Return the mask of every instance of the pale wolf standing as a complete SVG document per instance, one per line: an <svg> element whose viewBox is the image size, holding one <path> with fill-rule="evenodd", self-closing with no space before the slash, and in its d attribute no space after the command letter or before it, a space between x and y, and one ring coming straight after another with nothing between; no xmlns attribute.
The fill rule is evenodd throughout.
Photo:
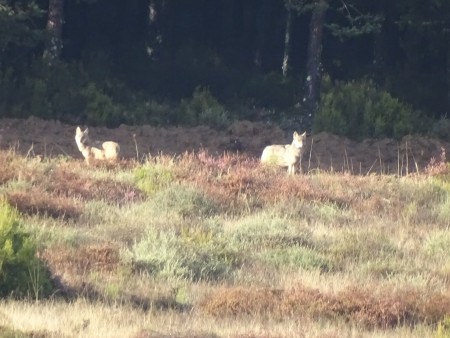
<svg viewBox="0 0 450 338"><path fill-rule="evenodd" d="M300 135L295 131L293 134L293 141L291 144L283 145L271 145L264 148L261 158L262 163L274 164L279 166L288 167L287 174L295 174L295 167L297 163L301 173L301 160L303 152L303 143L306 137L306 132Z"/></svg>
<svg viewBox="0 0 450 338"><path fill-rule="evenodd" d="M91 159L100 160L105 160L116 161L119 155L120 147L118 143L111 141L101 143L102 149L92 146L88 135L88 127L83 132L79 126L76 129L75 140L79 150L84 157L88 165Z"/></svg>

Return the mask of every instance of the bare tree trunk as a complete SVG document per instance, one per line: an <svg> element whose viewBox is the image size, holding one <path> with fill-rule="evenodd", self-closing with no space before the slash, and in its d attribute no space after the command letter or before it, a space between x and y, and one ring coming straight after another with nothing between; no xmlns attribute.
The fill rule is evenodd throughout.
<svg viewBox="0 0 450 338"><path fill-rule="evenodd" d="M306 73L306 78L305 83L306 93L304 99L304 106L306 115L304 120L305 128L310 132L312 128L312 121L317 110L320 96L321 68L322 40L325 14L328 6L326 0L316 0L314 9L313 9L310 23L309 40L307 56Z"/></svg>
<svg viewBox="0 0 450 338"><path fill-rule="evenodd" d="M49 0L48 14L47 25L48 38L46 46L43 54L43 58L51 65L56 61L60 59L61 54L63 46L62 35L62 29L64 21L64 0Z"/></svg>
<svg viewBox="0 0 450 338"><path fill-rule="evenodd" d="M284 53L282 67L282 71L283 77L287 78L289 66L290 42L290 38L292 21L292 9L289 7L287 7L287 12L286 23L285 34Z"/></svg>

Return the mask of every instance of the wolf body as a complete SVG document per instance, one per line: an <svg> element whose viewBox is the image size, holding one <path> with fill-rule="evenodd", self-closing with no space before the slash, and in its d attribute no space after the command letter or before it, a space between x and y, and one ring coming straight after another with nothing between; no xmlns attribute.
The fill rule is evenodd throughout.
<svg viewBox="0 0 450 338"><path fill-rule="evenodd" d="M301 160L303 153L303 144L306 137L306 132L299 134L295 131L293 134L293 140L291 144L283 145L270 145L264 148L261 158L262 163L278 165L278 166L287 167L287 174L295 174L295 168L297 164L301 173Z"/></svg>
<svg viewBox="0 0 450 338"><path fill-rule="evenodd" d="M88 165L92 159L97 160L103 160L116 161L118 158L120 150L120 147L118 143L111 141L103 142L101 145L101 149L96 147L92 146L89 138L89 132L87 127L83 132L79 126L76 129L75 140L79 150L82 154L86 161Z"/></svg>

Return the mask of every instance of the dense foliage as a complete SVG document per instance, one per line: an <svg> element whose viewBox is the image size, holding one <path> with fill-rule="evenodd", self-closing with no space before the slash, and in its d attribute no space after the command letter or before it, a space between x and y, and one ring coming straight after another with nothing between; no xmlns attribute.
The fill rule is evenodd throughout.
<svg viewBox="0 0 450 338"><path fill-rule="evenodd" d="M354 136L400 136L410 132L433 132L433 122L444 116L450 107L450 4L447 0L378 2L363 0L340 1L330 0L261 0L173 1L61 0L0 0L0 7L0 38L0 116L26 117L32 115L85 124L116 126L120 124L206 124L222 128L235 118L265 119L257 112L266 109L274 110L272 117L286 116L299 121L310 112L301 105L306 96L308 45L311 13L319 2L326 7L320 64L320 74L328 74L336 85L321 94L322 114L316 128L335 131L333 116L339 115L338 125L351 130L360 118L338 110L330 103L331 97L365 83L377 89L377 94L359 89L360 100L380 100L376 107L359 106L350 99L344 104L351 112L362 108L370 111L359 112L372 121ZM48 14L58 4L64 4L64 13L60 14L62 51L58 60L50 62L44 57L58 36ZM420 110L422 118L421 130L416 129L415 120ZM441 130L439 136L447 134Z"/></svg>
<svg viewBox="0 0 450 338"><path fill-rule="evenodd" d="M359 81L343 82L338 82L333 86L325 84L320 107L315 120L315 130L327 130L339 135L344 135L351 138L360 139L367 137L400 137L413 132L419 129L419 114L410 106L401 102L397 99L393 97L386 91L378 89L372 81L363 80ZM328 82L326 78L324 82Z"/></svg>
<svg viewBox="0 0 450 338"><path fill-rule="evenodd" d="M36 250L35 245L30 237L20 228L18 215L15 210L9 206L5 200L1 198L0 203L0 297L11 296L19 297L30 296L37 298L48 295L51 288L48 272L41 261L35 256Z"/></svg>

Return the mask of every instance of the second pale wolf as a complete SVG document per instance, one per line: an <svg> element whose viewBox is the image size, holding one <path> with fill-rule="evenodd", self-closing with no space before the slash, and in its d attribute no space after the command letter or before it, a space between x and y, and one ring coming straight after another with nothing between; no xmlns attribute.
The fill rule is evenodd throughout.
<svg viewBox="0 0 450 338"><path fill-rule="evenodd" d="M264 148L261 158L262 163L272 164L284 167L288 167L287 174L295 174L295 168L297 164L301 173L301 160L303 153L303 144L306 137L306 131L302 134L298 134L297 132L293 132L293 141L291 144L283 145L271 145Z"/></svg>
<svg viewBox="0 0 450 338"><path fill-rule="evenodd" d="M107 141L102 143L100 148L92 146L89 138L88 131L87 127L83 132L80 127L77 127L76 130L75 140L79 150L84 157L88 165L89 165L90 160L103 160L116 161L118 158L120 150L120 147L118 143L111 141Z"/></svg>

